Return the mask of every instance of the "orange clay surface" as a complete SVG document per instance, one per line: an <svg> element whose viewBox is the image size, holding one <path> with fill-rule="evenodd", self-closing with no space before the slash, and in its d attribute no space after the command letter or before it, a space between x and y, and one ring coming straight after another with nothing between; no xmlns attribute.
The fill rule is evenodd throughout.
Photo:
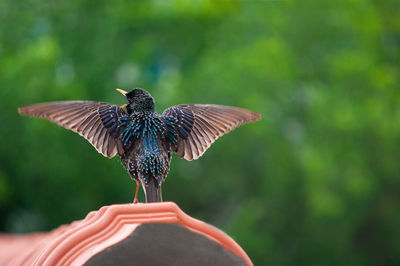
<svg viewBox="0 0 400 266"><path fill-rule="evenodd" d="M91 212L82 220L73 222L69 225L64 225L52 231L45 233L35 233L19 235L0 234L0 265L80 265L88 261L91 257L109 247L123 240L133 233L137 226L146 223L176 223L190 230L203 235L221 245L226 249L231 251L237 256L243 259L247 265L253 265L250 259L240 246L231 238L219 229L186 215L174 202L162 202L164 203L134 204L121 204L102 207L100 210Z"/></svg>

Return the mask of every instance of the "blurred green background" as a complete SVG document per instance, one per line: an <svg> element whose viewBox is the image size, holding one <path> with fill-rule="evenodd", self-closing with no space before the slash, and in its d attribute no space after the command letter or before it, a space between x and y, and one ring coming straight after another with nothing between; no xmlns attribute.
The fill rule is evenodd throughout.
<svg viewBox="0 0 400 266"><path fill-rule="evenodd" d="M164 200L175 202L189 215L215 225L230 234L247 252L256 265L399 265L400 261L400 17L399 0L373 1L362 0L302 1L193 1L188 0L114 1L72 0L68 1L0 0L0 230L8 232L27 232L50 229L83 217L90 211L109 204L132 202L135 186L117 158L110 160L103 157L83 138L48 121L18 116L17 107L44 101L87 99L123 104L126 100L113 89L117 87L129 90L135 87L145 88L155 97L159 114L169 106L184 103L212 103L245 107L262 113L263 121L244 126L221 138L198 161L188 162L174 155L169 176L163 186Z"/></svg>

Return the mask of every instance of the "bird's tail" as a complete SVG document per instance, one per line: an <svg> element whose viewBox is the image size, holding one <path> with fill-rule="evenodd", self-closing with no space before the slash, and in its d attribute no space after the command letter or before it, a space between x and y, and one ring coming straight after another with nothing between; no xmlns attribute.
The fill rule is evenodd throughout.
<svg viewBox="0 0 400 266"><path fill-rule="evenodd" d="M161 184L159 184L157 180L153 177L150 177L147 183L147 184L144 182L142 182L145 193L147 203L156 202L162 202Z"/></svg>

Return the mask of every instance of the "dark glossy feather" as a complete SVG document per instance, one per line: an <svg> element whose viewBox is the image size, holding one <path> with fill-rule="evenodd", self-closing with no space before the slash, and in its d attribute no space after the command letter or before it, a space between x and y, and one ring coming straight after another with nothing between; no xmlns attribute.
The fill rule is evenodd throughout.
<svg viewBox="0 0 400 266"><path fill-rule="evenodd" d="M172 148L179 156L188 160L198 159L211 145L214 141L224 134L228 133L237 127L245 123L260 120L261 114L244 109L234 107L206 104L183 104L168 108L163 113L163 115L175 118L175 123L177 126L178 138L178 142L176 146Z"/></svg>
<svg viewBox="0 0 400 266"><path fill-rule="evenodd" d="M260 114L244 109L217 105L187 104L174 106L166 109L161 116L154 112L154 100L149 93L141 89L137 88L128 93L121 91L127 97L128 103L124 110L117 106L109 103L88 101L73 101L42 103L24 107L18 109L20 114L44 118L75 132L86 138L100 153L107 157L111 158L118 154L131 177L144 187L147 202L162 202L161 191L161 186L169 171L171 157L170 150L175 151L180 157L190 160L199 158L212 144L216 139L245 123L261 119Z"/></svg>
<svg viewBox="0 0 400 266"><path fill-rule="evenodd" d="M103 102L85 101L65 101L61 102L56 102L42 103L19 108L19 114L43 118L51 121L65 128L73 131L79 134L88 140L96 149L100 153L107 157L112 158L117 154L117 144L118 138L114 137L115 128L118 127L119 119L126 113L118 106Z"/></svg>

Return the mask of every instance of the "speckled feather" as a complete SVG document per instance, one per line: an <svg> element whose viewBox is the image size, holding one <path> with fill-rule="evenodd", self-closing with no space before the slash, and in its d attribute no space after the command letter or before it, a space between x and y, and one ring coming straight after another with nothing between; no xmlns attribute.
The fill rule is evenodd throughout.
<svg viewBox="0 0 400 266"><path fill-rule="evenodd" d="M147 202L162 201L161 192L161 185L169 171L171 156L170 151L175 152L179 156L188 160L198 159L208 149L215 140L224 134L245 123L261 119L260 114L240 108L216 105L188 104L179 105L168 108L160 115L154 112L154 100L147 92L141 89L135 89L126 94L128 102L125 110L116 105L102 102L84 101L71 101L44 103L19 108L20 114L44 118L56 123L79 134L85 138L104 156L111 158L118 154L131 177L141 182L145 192Z"/></svg>

